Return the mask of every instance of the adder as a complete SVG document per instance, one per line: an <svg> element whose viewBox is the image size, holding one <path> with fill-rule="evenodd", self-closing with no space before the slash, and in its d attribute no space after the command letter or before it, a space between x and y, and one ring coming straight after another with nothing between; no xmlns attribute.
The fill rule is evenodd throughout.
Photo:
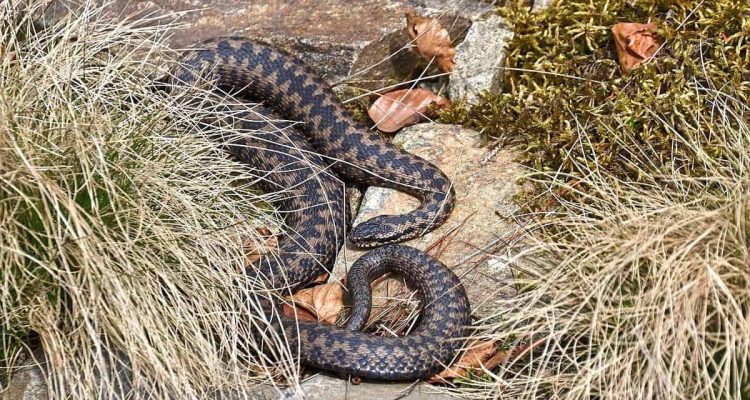
<svg viewBox="0 0 750 400"><path fill-rule="evenodd" d="M354 120L343 106L336 101L329 85L293 56L273 47L244 38L220 38L205 43L183 55L179 69L173 74L172 81L182 85L196 85L209 81L221 90L261 106L238 111L239 127L254 133L228 144L228 152L263 176L260 190L286 193L275 205L285 216L286 233L279 239L277 257L264 257L247 271L248 277L263 279L266 285L278 290L294 290L304 287L331 268L346 238L357 247L378 247L364 254L351 268L347 280L354 306L351 319L345 328L282 318L281 328L292 343L299 342L299 360L306 365L370 379L397 380L424 378L439 372L449 365L462 345L461 340L469 323L470 307L463 287L457 276L443 264L422 252L396 243L420 236L443 223L454 207L455 195L450 181L444 173L427 161L391 145ZM370 282L388 271L404 275L408 285L421 292L422 308L418 327L403 337L382 337L361 332L369 316L371 301ZM349 229L349 210L342 181L348 184L386 187L405 192L422 200L419 208L401 215L378 216ZM249 115L258 111L265 115L302 123L276 125Z"/></svg>

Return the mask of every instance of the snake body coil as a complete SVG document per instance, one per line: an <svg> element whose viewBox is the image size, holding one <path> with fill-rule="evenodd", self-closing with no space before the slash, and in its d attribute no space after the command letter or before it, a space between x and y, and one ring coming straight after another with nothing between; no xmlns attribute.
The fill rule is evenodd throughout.
<svg viewBox="0 0 750 400"><path fill-rule="evenodd" d="M262 278L275 288L300 289L331 268L348 230L349 215L343 182L394 188L421 199L421 206L410 213L376 217L353 228L347 238L358 247L373 247L405 240L422 235L444 222L454 205L454 193L449 179L437 168L425 160L394 147L352 120L348 113L335 99L329 86L293 57L274 48L240 38L221 38L183 55L181 67L173 77L178 83L191 85L202 80L210 80L223 90L244 99L262 103L254 112L304 122L300 125L285 124L280 126L248 117L249 110L239 111L241 127L254 130L254 134L231 144L228 151L264 177L260 184L262 190L285 193L276 205L285 215L286 232L279 242L278 257L263 257L247 275ZM367 378L397 380L427 377L444 369L455 356L469 318L469 304L460 281L446 266L417 250L404 246L390 244L365 253L350 269L347 280L354 302L353 316L346 329L283 318L282 324L286 335L300 342L299 358L303 364ZM370 281L387 272L404 274L409 285L419 290L422 296L422 312L419 326L407 336L381 337L359 332L370 314Z"/></svg>

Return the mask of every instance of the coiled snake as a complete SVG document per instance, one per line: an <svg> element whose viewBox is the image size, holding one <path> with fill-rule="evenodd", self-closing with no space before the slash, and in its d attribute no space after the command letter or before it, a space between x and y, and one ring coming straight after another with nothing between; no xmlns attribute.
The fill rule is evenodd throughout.
<svg viewBox="0 0 750 400"><path fill-rule="evenodd" d="M439 372L449 364L460 347L465 326L469 324L469 304L464 290L455 274L438 261L415 249L392 243L420 236L444 222L454 206L454 191L448 178L432 164L382 141L377 134L354 122L347 111L335 99L329 86L300 62L280 50L242 38L220 38L183 54L181 66L172 79L181 84L191 85L209 79L222 90L241 98L262 103L255 111L303 123L280 126L246 117L251 111L240 111L242 127L257 132L228 146L230 153L262 175L261 190L284 191L285 195L275 206L285 214L286 233L278 243L278 257L264 257L246 272L251 277L262 277L275 288L300 289L331 268L348 230L349 212L342 182L393 188L420 198L422 206L407 214L376 217L353 228L347 237L358 247L382 246L365 254L350 268L347 281L354 304L352 317L346 328L286 319L281 321L287 337L300 343L299 359L303 364L371 379L397 380L423 378ZM409 335L397 337L380 337L360 332L370 314L370 281L389 271L404 275L409 286L417 288L422 296L422 310L419 326Z"/></svg>

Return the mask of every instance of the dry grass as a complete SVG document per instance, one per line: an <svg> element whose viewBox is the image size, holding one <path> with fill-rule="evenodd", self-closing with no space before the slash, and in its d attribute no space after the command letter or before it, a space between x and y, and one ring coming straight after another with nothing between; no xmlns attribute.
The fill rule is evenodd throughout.
<svg viewBox="0 0 750 400"><path fill-rule="evenodd" d="M41 32L34 31L21 2L0 5L0 88L0 316L0 367L11 368L30 335L39 337L51 362L50 391L58 398L113 397L134 390L149 398L202 398L214 389L250 389L264 382L287 381L298 388L299 371L286 338L274 334L255 301L240 294L260 289L240 287L245 242L263 246L253 227L272 224L255 205L269 199L250 190L256 177L226 158L218 145L197 134L200 119L213 113L194 98L149 91L150 78L141 74L171 55L160 44L159 31L103 21L93 7ZM579 133L576 144L588 159L566 158L572 172L548 172L535 176L551 195L574 192L577 196L557 196L558 207L530 229L532 243L517 251L519 296L495 302L496 312L478 321L477 338L497 339L508 348L522 341L535 343L534 350L480 376L461 381L452 393L469 398L740 398L743 390L747 397L750 344L750 272L747 245L750 229L750 153L750 132L743 103L723 93L695 85L697 113L681 116L677 127L665 115L652 114L679 144L680 153L666 165L654 165L657 150L645 146L627 119L611 130L634 169L641 169L637 183L600 168L587 135L589 125L612 127L609 122L569 120ZM389 319L397 308L392 301L374 315L371 329L387 333L408 331L415 313L400 322ZM111 362L112 353L127 359L132 370L127 388L120 383ZM223 126L223 136L241 134ZM254 337L250 331L270 333Z"/></svg>
<svg viewBox="0 0 750 400"><path fill-rule="evenodd" d="M131 22L115 22L104 19L100 9L88 4L52 26L34 26L31 16L41 12L41 2L10 1L0 3L0 266L0 366L3 376L15 365L29 340L37 336L50 363L49 388L54 398L106 398L136 392L147 398L199 398L214 389L249 388L274 378L297 382L298 369L285 339L271 333L259 338L248 334L251 328L268 328L270 322L262 316L257 303L243 296L241 273L245 258L243 243L261 241L253 227L270 222L254 218L263 212L256 206L266 199L250 189L255 178L239 164L229 160L218 144L207 139L213 132L198 129L199 120L213 112L196 106L195 93L170 95L148 89L153 80L144 74L172 56L162 44L164 28L143 28ZM115 373L113 357L128 361L129 373ZM227 138L240 133L228 127L218 127Z"/></svg>
<svg viewBox="0 0 750 400"><path fill-rule="evenodd" d="M521 342L536 343L535 350L479 378L466 382L453 393L466 397L539 398L675 399L679 398L732 399L747 398L750 388L750 187L750 126L747 122L747 106L727 94L695 84L696 112L685 116L688 125L674 126L665 117L652 112L652 117L660 122L690 154L684 159L672 158L670 165L660 165L661 175L651 169L657 150L649 148L625 122L615 128L620 145L629 150L633 165L648 171L637 184L596 167L596 152L588 159L569 160L584 179L569 180L570 174L542 173L535 175L551 195L575 191L575 196L557 196L558 208L540 218L530 232L532 243L521 249L515 260L522 275L516 283L521 293L513 300L497 302L497 312L480 322L484 335L503 341L508 347ZM579 146L590 149L583 127ZM571 116L573 123L584 124ZM709 139L711 152L705 150Z"/></svg>

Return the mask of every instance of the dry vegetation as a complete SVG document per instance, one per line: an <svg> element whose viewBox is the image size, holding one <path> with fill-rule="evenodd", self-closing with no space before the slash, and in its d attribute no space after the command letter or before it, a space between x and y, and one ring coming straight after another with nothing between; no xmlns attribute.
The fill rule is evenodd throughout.
<svg viewBox="0 0 750 400"><path fill-rule="evenodd" d="M536 191L525 200L530 241L514 249L519 296L495 302L496 310L477 322L478 338L497 340L507 348L534 344L497 368L462 379L448 391L467 398L748 398L750 394L750 174L750 125L748 121L750 6L734 1L568 1L547 13L535 14L520 6L500 9L517 28L510 50L503 94L488 95L474 108L455 108L442 118L481 129L492 140L524 148L521 162L530 167ZM262 242L253 232L261 198L250 189L255 178L225 157L218 145L197 134L198 115L213 113L182 98L148 90L152 79L142 74L171 56L159 43L160 32L103 21L92 7L53 26L35 29L18 2L0 4L0 255L0 368L11 368L30 339L39 339L52 359L51 391L78 399L128 390L117 383L110 360L113 352L132 363L132 385L151 396L200 397L215 388L242 388L271 380L298 383L299 373L283 337L253 338L241 317L260 315L256 304L241 297L237 285L246 241ZM609 28L620 21L656 22L665 44L654 60L622 77ZM392 301L375 316L371 330L404 332L411 323L390 321ZM239 354L238 338L249 338L250 353ZM254 327L268 327L269 321L255 317Z"/></svg>
<svg viewBox="0 0 750 400"><path fill-rule="evenodd" d="M748 249L750 210L750 156L746 150L750 144L750 128L745 118L746 107L734 99L700 88L695 88L713 107L704 113L688 116L694 122L675 136L682 146L693 149L692 159L701 163L707 174L698 178L677 167L668 167L663 175L652 175L639 182L625 180L603 170L589 169L595 158L571 164L585 177L584 185L569 185L566 174L540 174L535 177L552 192L571 191L576 200L559 197L555 214L549 213L532 228L532 242L516 256L521 277L516 283L522 292L514 299L497 303L498 312L482 321L483 334L513 346L520 342L535 343L535 350L482 377L465 383L456 393L469 397L495 396L532 399L537 397L637 399L644 398L743 398L750 382L750 253ZM648 164L656 154L640 146L637 131L622 130L619 144L641 151L632 155L638 163ZM701 148L699 135L713 135L726 157L718 159ZM707 132L697 128L709 118L724 120ZM657 113L653 117L669 124Z"/></svg>
<svg viewBox="0 0 750 400"><path fill-rule="evenodd" d="M206 138L214 132L197 128L202 118L215 112L197 105L200 94L167 93L151 90L153 79L145 74L172 56L161 43L163 30L140 28L133 22L116 23L103 18L99 9L88 5L50 26L31 23L32 16L40 16L42 2L0 2L0 266L0 384L12 367L18 366L26 346L40 341L50 362L50 390L55 398L90 398L123 395L132 389L148 398L197 398L216 388L246 388L268 380L271 374L296 382L297 369L283 337L256 338L248 334L248 321L261 328L269 325L259 314L257 304L240 295L239 280L245 258L242 245L259 238L252 225L261 211L256 205L264 199L250 190L254 179L243 166L228 159L219 145ZM214 127L228 137L239 133L228 127ZM254 352L263 339L266 353ZM114 366L126 361L128 373Z"/></svg>
<svg viewBox="0 0 750 400"><path fill-rule="evenodd" d="M509 68L505 76L505 93L486 96L475 108L456 108L444 118L480 128L492 138L524 149L520 161L532 170L528 180L537 188L523 199L530 241L514 249L519 278L515 283L520 292L516 298L495 303L498 311L482 320L482 335L502 341L508 347L531 342L533 350L507 361L504 366L466 381L452 392L468 398L545 398L672 399L676 398L737 399L750 397L750 225L750 128L747 102L750 86L750 5L742 1L587 1L563 1L546 13L534 14L523 8L507 8L500 11L516 25L516 35L509 49ZM655 22L664 44L654 59L623 77L618 66L610 29L617 22Z"/></svg>

